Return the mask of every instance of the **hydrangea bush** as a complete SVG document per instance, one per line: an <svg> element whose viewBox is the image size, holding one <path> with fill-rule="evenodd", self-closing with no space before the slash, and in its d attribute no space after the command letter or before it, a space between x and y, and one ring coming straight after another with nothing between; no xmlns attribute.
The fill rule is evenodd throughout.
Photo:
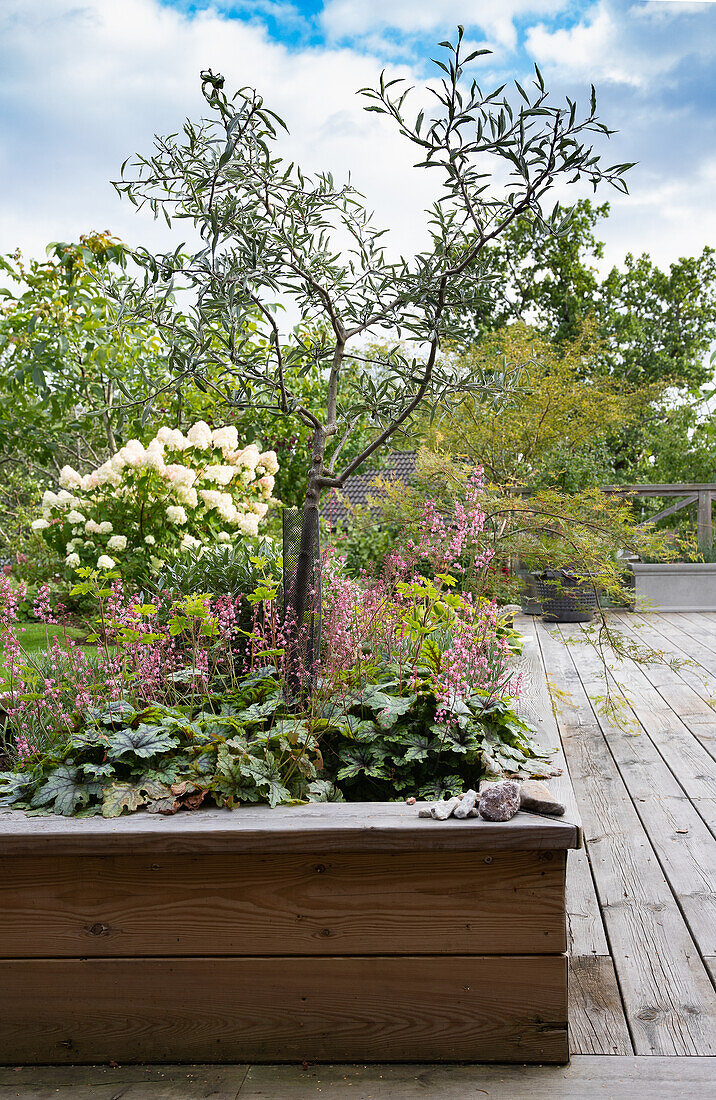
<svg viewBox="0 0 716 1100"><path fill-rule="evenodd" d="M98 468L83 476L68 465L61 470L59 492L47 491L42 499L42 514L31 525L64 560L69 571L85 566L105 571L117 568L126 579L136 579L159 572L163 563L181 553L220 543L230 543L240 536L255 536L271 504L278 464L275 451L260 452L254 443L241 447L235 426L212 429L201 420L184 434L179 430L163 426L146 446L134 438Z"/></svg>

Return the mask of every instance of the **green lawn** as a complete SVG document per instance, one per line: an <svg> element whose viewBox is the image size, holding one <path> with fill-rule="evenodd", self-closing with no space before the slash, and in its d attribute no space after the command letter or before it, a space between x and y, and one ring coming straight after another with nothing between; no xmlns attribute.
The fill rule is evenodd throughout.
<svg viewBox="0 0 716 1100"><path fill-rule="evenodd" d="M75 628L64 628L60 626L48 625L41 623L21 623L16 626L16 634L23 648L29 653L38 652L51 646L53 637L57 636L61 639L64 634L76 641L81 641L86 635L86 631Z"/></svg>

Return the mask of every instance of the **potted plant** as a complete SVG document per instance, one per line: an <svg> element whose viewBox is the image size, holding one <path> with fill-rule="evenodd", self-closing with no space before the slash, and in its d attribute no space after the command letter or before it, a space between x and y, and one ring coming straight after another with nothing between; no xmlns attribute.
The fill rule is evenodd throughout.
<svg viewBox="0 0 716 1100"><path fill-rule="evenodd" d="M548 569L536 574L534 580L537 595L540 601L542 617L546 622L570 622L574 623L591 621L597 606L597 589L590 579L578 571L564 567L557 569Z"/></svg>

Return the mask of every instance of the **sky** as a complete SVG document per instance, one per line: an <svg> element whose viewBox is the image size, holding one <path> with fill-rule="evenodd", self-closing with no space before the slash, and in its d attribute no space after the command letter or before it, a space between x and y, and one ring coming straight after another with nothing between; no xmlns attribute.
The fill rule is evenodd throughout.
<svg viewBox="0 0 716 1100"><path fill-rule="evenodd" d="M0 254L17 248L40 257L49 241L77 239L80 233L107 229L131 244L157 248L178 243L168 230L118 197L111 185L123 161L134 152L149 153L154 133L168 134L201 112L199 71L210 68L225 75L227 88L255 86L290 127L281 148L308 172L330 169L339 180L348 177L367 197L395 250L409 253L424 244L424 209L433 195L431 174L413 168L414 155L383 118L363 111L357 88L375 83L382 68L420 84L435 77L436 44L463 23L467 40L492 51L476 68L482 88L514 79L529 80L536 61L555 96L571 95L587 105L590 82L596 84L600 118L619 132L603 147L607 163L638 161L629 177L630 197L606 189L597 196L612 202L612 215L601 231L606 244L605 266L622 262L626 252L649 252L661 266L716 242L716 4L672 0L293 0L0 0ZM576 198L589 193L576 186L559 198Z"/></svg>

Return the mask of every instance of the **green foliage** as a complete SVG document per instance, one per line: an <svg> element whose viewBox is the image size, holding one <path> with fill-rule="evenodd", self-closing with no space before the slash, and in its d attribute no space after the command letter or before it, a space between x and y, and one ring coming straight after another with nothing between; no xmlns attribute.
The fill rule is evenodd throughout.
<svg viewBox="0 0 716 1100"><path fill-rule="evenodd" d="M504 569L512 573L517 562L533 571L566 568L586 577L588 582L618 604L631 603L622 553L663 558L671 556L667 535L650 527L635 525L632 501L605 494L595 488L567 494L558 489L540 488L529 494L491 487L485 494L483 504L486 520L477 552L491 552L491 568ZM448 455L440 455L423 450L419 453L415 476L410 486L390 489L384 497L382 508L389 522L415 529L426 500L437 499L442 513L449 516L462 495L474 468L471 464L455 461ZM472 570L470 560L465 560L460 584L479 597L496 594L485 586L490 583L490 571Z"/></svg>
<svg viewBox="0 0 716 1100"><path fill-rule="evenodd" d="M599 346L592 327L585 327L571 343L558 345L527 325L516 323L458 354L463 361L476 364L481 370L497 370L504 361L519 375L519 383L497 411L492 403L475 398L464 401L457 410L447 404L433 421L425 422L418 434L430 444L484 467L486 479L498 487L555 488L570 492L614 482L614 468L610 445L615 434L640 423L654 390L636 391L598 373Z"/></svg>
<svg viewBox="0 0 716 1100"><path fill-rule="evenodd" d="M274 577L280 576L282 565L280 541L267 537L245 539L230 545L220 545L207 549L200 555L188 554L166 565L157 578L156 587L159 592L166 590L187 596L197 592L207 593L215 597L229 597L235 600L253 592L265 573Z"/></svg>
<svg viewBox="0 0 716 1100"><path fill-rule="evenodd" d="M424 676L409 690L401 681L398 667L388 668L369 688L343 700L340 707L327 707L325 711L342 716L338 734L325 735L322 747L326 769L349 800L388 800L407 795L430 800L477 786L486 775L549 775L549 759L540 753L531 738L529 728L517 715L508 699L492 699L481 694L447 706L446 719L436 720L438 705L430 679ZM423 663L430 659L428 646Z"/></svg>
<svg viewBox="0 0 716 1100"><path fill-rule="evenodd" d="M207 799L222 807L263 801L271 805L299 801L398 799L407 794L430 798L458 792L489 774L550 775L550 762L533 744L528 726L517 716L510 701L479 695L448 708L447 721L436 721L437 702L430 679L425 674L412 685L405 684L398 668L388 666L369 687L297 714L285 701L272 669L258 669L232 696L213 700L217 712L203 709L191 716L181 709L153 705L140 711L122 703L88 713L85 725L31 759L21 771L0 773L0 806L65 815L101 813L108 818L143 808L163 814L196 807Z"/></svg>
<svg viewBox="0 0 716 1100"><path fill-rule="evenodd" d="M243 692L224 702L219 713L200 712L192 718L176 708L153 706L138 712L127 706L96 714L84 727L37 756L21 771L0 774L0 805L65 815L102 813L106 818L145 807L151 812L172 813L182 808L195 808L208 798L218 805L231 807L240 802L280 803L336 796L326 780L314 789L316 740L301 722L283 718L286 707L271 676L257 675L244 682Z"/></svg>
<svg viewBox="0 0 716 1100"><path fill-rule="evenodd" d="M90 233L75 243L54 243L48 246L48 260L26 262L18 252L0 259L0 267L8 284L0 293L4 301L0 310L0 368L4 382L0 390L0 454L9 462L47 474L67 462L90 462L115 451L122 438L140 431L141 406L126 407L125 388L148 392L167 379L166 364L158 334L148 326L138 327L130 334L117 332L101 282L112 271L121 283L125 278L127 252L123 243L106 234ZM162 415L171 411L169 394Z"/></svg>
<svg viewBox="0 0 716 1100"><path fill-rule="evenodd" d="M532 316L537 327L561 346L578 340L586 323L593 322L599 345L598 370L635 388L656 385L660 391L671 385L692 389L712 378L704 358L716 335L716 252L708 246L697 256L680 258L662 272L646 254L636 257L628 253L621 267L614 267L601 279L596 265L603 257L603 245L597 237L599 222L609 215L609 205L580 200L567 213L570 230L560 235L546 234L538 220L529 214L517 217L485 254L486 294L476 313L475 332L480 336Z"/></svg>

